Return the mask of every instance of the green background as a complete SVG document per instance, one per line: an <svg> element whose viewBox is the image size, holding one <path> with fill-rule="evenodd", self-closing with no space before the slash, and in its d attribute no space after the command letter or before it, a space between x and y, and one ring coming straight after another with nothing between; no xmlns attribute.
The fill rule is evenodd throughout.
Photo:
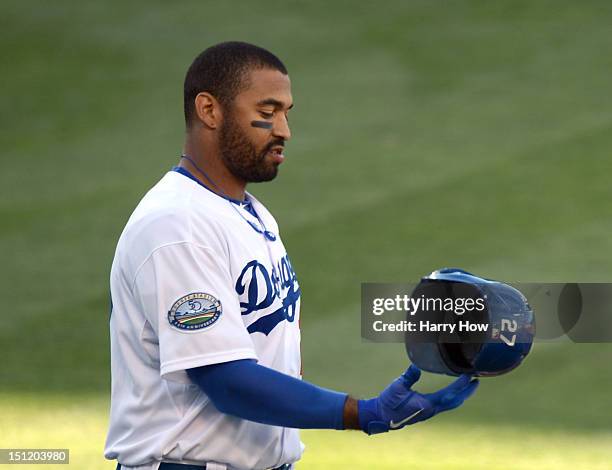
<svg viewBox="0 0 612 470"><path fill-rule="evenodd" d="M4 307L0 320L0 447L66 447L71 449L71 468L112 469L102 456L109 400L108 275L116 241L138 198L176 162L183 141L182 82L188 64L203 48L223 40L245 40L269 48L286 62L292 81L295 106L291 116L292 136L278 180L249 188L274 212L303 290L302 317L305 379L363 396L376 393L408 364L402 346L363 343L359 336L360 282L411 282L438 267L459 266L484 276L512 281L610 281L612 277L611 157L612 143L612 4L604 1L401 1L97 2L4 0L0 6L1 115L0 292ZM612 468L612 346L605 344L539 343L521 368L497 379L484 379L476 395L461 409L400 432L369 438L356 432L309 431L302 434L307 447L300 469L484 468ZM425 373L419 390L431 390L449 380Z"/></svg>

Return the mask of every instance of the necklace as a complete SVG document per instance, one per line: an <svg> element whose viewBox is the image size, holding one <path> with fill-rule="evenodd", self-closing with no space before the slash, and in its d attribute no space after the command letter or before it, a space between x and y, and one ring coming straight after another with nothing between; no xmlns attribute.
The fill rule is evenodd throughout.
<svg viewBox="0 0 612 470"><path fill-rule="evenodd" d="M215 190L214 192L226 199L235 212L258 233L264 236L265 239L272 242L276 240L276 235L270 231L266 229L265 225L255 210L253 208L253 214L260 225L260 227L252 221L246 218L239 209L235 207L235 205L232 201L232 199L221 190L208 175L207 173L196 164L192 158L182 153L181 158L190 162L193 167L206 178L206 179Z"/></svg>

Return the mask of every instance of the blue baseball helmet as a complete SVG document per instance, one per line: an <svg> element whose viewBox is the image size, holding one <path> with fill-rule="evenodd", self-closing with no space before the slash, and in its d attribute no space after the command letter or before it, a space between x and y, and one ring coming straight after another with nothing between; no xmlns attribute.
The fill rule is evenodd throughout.
<svg viewBox="0 0 612 470"><path fill-rule="evenodd" d="M469 303L483 308L457 314L457 309L417 310L408 314L408 320L419 320L457 326L419 336L407 332L405 344L408 355L413 364L426 371L454 376L466 373L478 376L495 376L504 374L518 367L530 351L535 333L535 323L533 311L522 293L509 285L497 281L481 278L458 268L445 268L435 271L423 278L412 294L412 298L439 299L438 306L443 305L442 301L464 306L465 299L470 299Z"/></svg>

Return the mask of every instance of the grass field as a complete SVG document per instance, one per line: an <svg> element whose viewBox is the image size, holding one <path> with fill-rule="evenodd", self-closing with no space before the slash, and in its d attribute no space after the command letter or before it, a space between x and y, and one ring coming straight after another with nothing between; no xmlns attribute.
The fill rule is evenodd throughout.
<svg viewBox="0 0 612 470"><path fill-rule="evenodd" d="M357 432L341 433L330 431L305 431L302 436L307 446L300 468L323 470L331 468L370 469L422 468L427 469L488 469L493 468L516 469L548 469L569 468L608 469L612 456L610 446L611 432L575 432L571 430L524 429L518 426L501 424L497 421L489 425L478 423L468 425L450 416L444 416L435 424L420 425L402 433L395 433L376 438L370 438ZM71 446L70 467L80 469L113 470L115 465L100 458L100 444L105 438L107 403L104 397L80 397L76 402L65 396L53 397L42 402L39 396L16 398L0 398L3 409L3 446L19 445L57 447ZM34 465L23 465L18 468L42 468ZM44 466L61 470L65 465ZM22 426L25 419L29 426Z"/></svg>
<svg viewBox="0 0 612 470"><path fill-rule="evenodd" d="M610 281L612 277L612 157L612 54L612 6L609 2L531 1L387 1L384 6L366 1L171 2L54 2L5 0L0 7L3 105L0 109L0 254L0 294L5 306L0 322L0 447L70 447L72 469L114 469L102 456L109 396L108 274L116 240L138 198L176 161L182 145L182 77L192 58L205 47L221 40L242 39L267 47L284 59L292 79L295 108L291 117L293 137L287 148L287 159L276 182L250 188L277 217L303 292L303 343L305 379L365 396L375 393L407 365L402 346L365 343L359 337L360 282L409 282L441 266L459 266L485 276L513 281ZM608 344L537 344L523 367L504 377L485 380L476 395L464 408L402 432L371 438L354 433L304 432L307 449L300 469L467 468L612 469L612 347ZM421 388L426 391L448 381L443 377L425 376Z"/></svg>

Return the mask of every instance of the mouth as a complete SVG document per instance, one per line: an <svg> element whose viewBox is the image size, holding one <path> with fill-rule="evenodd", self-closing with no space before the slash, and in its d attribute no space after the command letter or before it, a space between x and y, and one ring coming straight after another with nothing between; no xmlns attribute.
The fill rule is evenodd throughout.
<svg viewBox="0 0 612 470"><path fill-rule="evenodd" d="M278 145L270 148L268 152L273 158L275 160L279 163L281 163L284 159L285 158L283 152L285 147Z"/></svg>

